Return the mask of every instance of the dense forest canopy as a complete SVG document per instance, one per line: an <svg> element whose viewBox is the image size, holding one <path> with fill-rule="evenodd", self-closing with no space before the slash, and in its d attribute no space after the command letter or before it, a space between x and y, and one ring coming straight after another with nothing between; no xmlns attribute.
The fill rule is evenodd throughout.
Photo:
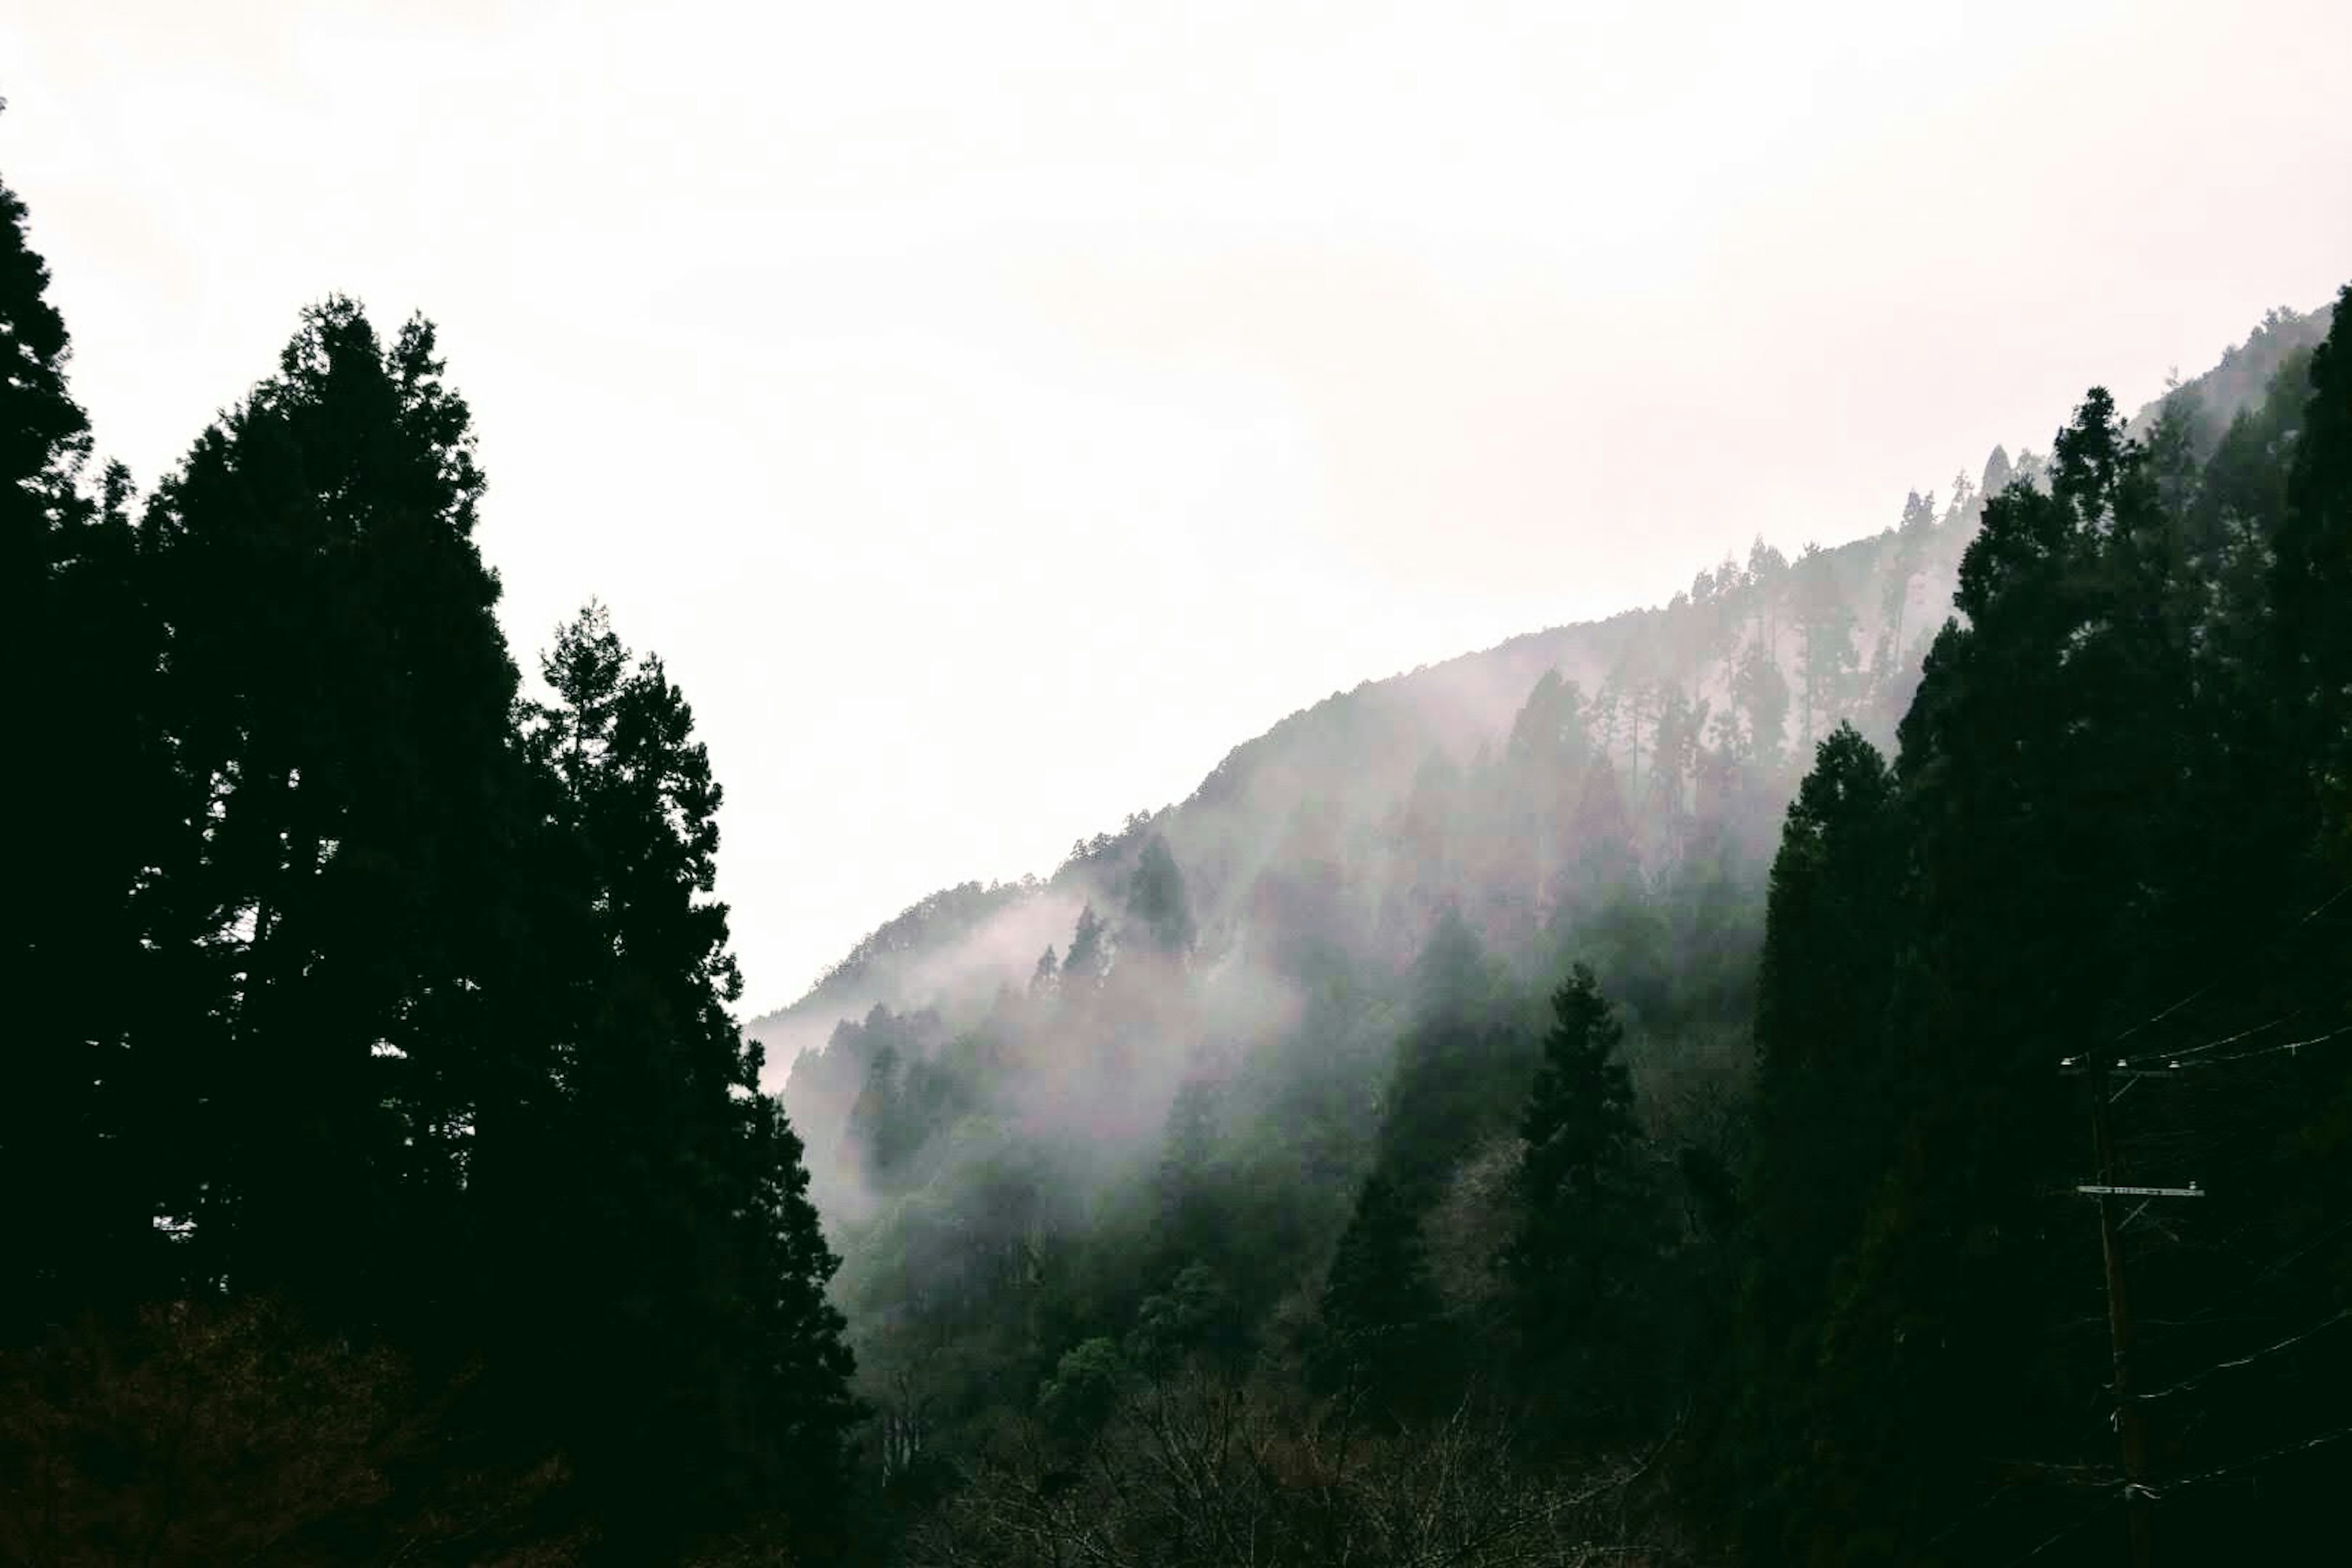
<svg viewBox="0 0 2352 1568"><path fill-rule="evenodd" d="M5 866L24 920L3 948L16 1021L0 1071L0 1187L11 1232L0 1315L0 1553L21 1562L1051 1563L1940 1563L2286 1560L2340 1535L2329 1508L2352 1446L2352 288L2326 313L2274 312L2216 369L2130 417L2093 388L2042 455L2000 451L1855 543L1727 556L1668 603L1339 693L1232 752L1189 799L1080 841L1050 877L943 889L874 932L786 1014L739 1026L742 985L716 881L722 794L684 692L593 604L554 631L528 687L499 628L472 421L423 318L387 336L341 297L305 310L278 364L146 492L98 458L25 209L0 187L0 551L23 696Z"/></svg>

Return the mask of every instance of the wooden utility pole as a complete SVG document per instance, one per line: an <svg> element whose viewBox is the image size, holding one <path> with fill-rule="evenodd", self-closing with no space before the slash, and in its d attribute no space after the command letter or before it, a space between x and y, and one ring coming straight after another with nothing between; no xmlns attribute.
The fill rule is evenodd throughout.
<svg viewBox="0 0 2352 1568"><path fill-rule="evenodd" d="M2108 1116L2109 1099L2105 1072L2095 1065L2090 1074L2094 1142L2100 1190L2096 1193L2113 1355L2113 1384L2125 1481L2125 1500L2133 1568L2149 1568L2152 1561L2152 1523L2146 1479L2147 1447L2144 1415L2133 1393L2130 1364L2134 1338L2113 1188L2118 1177Z"/></svg>
<svg viewBox="0 0 2352 1568"><path fill-rule="evenodd" d="M2147 1445L2145 1414L2134 1392L2131 1365L2134 1337L2116 1205L2117 1196L2199 1197L2204 1194L2196 1184L2181 1188L2119 1185L2119 1165L2109 1124L2109 1069L2098 1059L2070 1058L2061 1064L2063 1070L2084 1072L2091 1083L2094 1151L2097 1168L2096 1183L2080 1184L2076 1190L2097 1200L2112 1348L2116 1422L2121 1450L2127 1531L2133 1568L2149 1568L2152 1561L2152 1493L2147 1485ZM2116 1075L2129 1079L2168 1074L2135 1070L2117 1061Z"/></svg>

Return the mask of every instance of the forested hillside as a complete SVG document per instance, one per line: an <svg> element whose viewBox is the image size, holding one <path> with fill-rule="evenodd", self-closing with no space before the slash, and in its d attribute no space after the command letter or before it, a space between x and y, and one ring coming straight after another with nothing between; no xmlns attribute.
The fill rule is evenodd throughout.
<svg viewBox="0 0 2352 1568"><path fill-rule="evenodd" d="M2343 1005L2308 758L2267 713L2324 677L2294 653L2329 499L2308 489L2312 353L2330 318L2275 312L2215 369L2126 421L2095 392L2045 458L2001 453L1874 538L1788 560L1760 543L1660 608L1544 634L1328 700L1235 751L1186 802L1080 844L1050 879L941 893L882 929L795 1008L756 1026L797 1055L785 1087L845 1267L837 1283L877 1416L870 1458L919 1561L1268 1561L1372 1560L1569 1561L1574 1550L1643 1550L1666 1560L1976 1562L2020 1550L2117 1500L2098 1215L2070 1187L2155 1153L2236 1161L2240 1185L2106 1216L2183 1316L2159 1335L2175 1381L2272 1329L2326 1331L2345 1297L2324 1264L2340 1192L2303 1209L2287 1168L2341 1147L2343 1057L2295 1095L2251 1058L2093 1149L2074 1066L2206 953L2225 975L2257 953L2295 996L2267 1026L2324 1044ZM2326 1404L2248 1394L2188 1420L2146 1473L2210 1474L2175 1529L2246 1530L2221 1482L2243 1462L2278 1484L2300 1461L2261 1449L2263 1430L2322 1437ZM2293 1040L2242 1033L2265 987L2218 981L2151 1024L2126 1060L2205 1028L2188 1070ZM1468 1462L1489 1488L1422 1497L1423 1465ZM2261 1271L2231 1307L2217 1302L2221 1258ZM1410 1528L1371 1501L1396 1488L1416 1499ZM2316 1519L2273 1510L2280 1541ZM2075 1549L2104 1561L2123 1526Z"/></svg>
<svg viewBox="0 0 2352 1568"><path fill-rule="evenodd" d="M1142 835L1161 833L1181 862L1210 948L1244 938L1254 880L1278 854L1296 814L1316 811L1363 868L1362 887L1412 871L1394 866L1396 829L1419 784L1429 792L1419 804L1461 816L1459 838L1480 832L1485 795L1511 787L1498 773L1550 714L1525 712L1547 674L1570 685L1586 746L1612 755L1630 802L1643 805L1661 757L1694 807L1698 772L1735 762L1760 778L1771 815L1783 805L1814 742L1848 719L1881 747L1890 747L1933 634L1951 610L1959 562L1986 498L2019 477L2040 482L2043 458L1998 448L1937 489L1890 500L1887 524L1872 533L1862 518L1836 521L1851 542L1786 554L1759 540L1701 571L1664 605L1517 637L1494 648L1336 693L1234 749L1182 804L1131 814L1118 830L1079 839L1062 866L1043 879L941 889L872 932L793 1005L751 1021L779 1068L878 1003L894 1010L936 1005L967 1016L986 1006L1003 984L1021 984L1044 945L1065 942L1084 902L1113 903ZM2241 410L2258 405L2280 365L2320 339L2326 316L2280 310L2178 393L2209 448ZM1484 868L1465 862L1446 869L1451 889L1487 896ZM2137 416L2132 429L2144 435L2162 400ZM1656 833L1646 850L1673 854L1668 836ZM1769 839L1778 817L1752 825Z"/></svg>
<svg viewBox="0 0 2352 1568"><path fill-rule="evenodd" d="M421 317L387 338L347 299L307 310L278 363L145 493L97 454L23 205L0 186L0 621L24 680L5 852L12 1030L0 1061L0 1554L21 1563L1199 1564L1975 1564L2325 1560L2352 1438L2352 287L2321 314L2274 313L2218 367L2130 419L2094 388L2041 456L2000 452L1856 543L1724 560L1668 603L1339 693L1233 752L1188 800L1086 840L1045 879L947 889L873 933L800 1004L747 1032L717 865L721 794L684 693L593 604L553 633L530 692L499 629L471 418Z"/></svg>

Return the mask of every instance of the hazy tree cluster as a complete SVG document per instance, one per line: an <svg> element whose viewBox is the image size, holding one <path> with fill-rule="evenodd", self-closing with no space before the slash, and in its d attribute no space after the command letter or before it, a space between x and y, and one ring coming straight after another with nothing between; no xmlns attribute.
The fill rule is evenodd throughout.
<svg viewBox="0 0 2352 1568"><path fill-rule="evenodd" d="M798 1142L729 1011L741 989L713 885L719 794L685 700L654 658L634 658L593 607L561 631L543 666L550 700L526 700L492 612L499 592L473 540L483 487L467 414L421 319L386 342L346 300L309 310L274 374L205 432L143 500L119 467L92 471L89 428L64 380L68 342L16 198L0 189L0 541L5 627L25 687L12 757L5 881L19 915L3 952L13 1018L0 1068L0 1167L8 1261L0 1300L0 1509L12 1560L522 1562L548 1550L636 1563L674 1556L697 1539L781 1525L811 1542L832 1528L850 1368Z"/></svg>
<svg viewBox="0 0 2352 1568"><path fill-rule="evenodd" d="M1052 1470L1138 1454L1129 1418L1178 1389L1359 1458L1433 1421L1527 1483L1494 1506L1550 1520L1587 1481L1557 1479L1563 1454L1601 1474L1655 1438L1694 1391L1709 1298L1721 1296L1731 1104L1743 1076L1773 780L1668 700L1664 727L1613 755L1593 733L1595 703L1556 672L1537 680L1496 750L1461 767L1431 752L1403 797L1349 829L1344 809L1309 799L1291 810L1245 888L1206 914L1173 847L1183 814L1138 818L1065 867L1063 884L1095 889L1067 932L976 1015L876 1006L793 1064L785 1095L810 1132L818 1194L846 1262L838 1282L863 1368L878 1508L936 1549L950 1521L1005 1507L1014 1451ZM1533 1403L1502 1395L1512 1382L1551 1391Z"/></svg>

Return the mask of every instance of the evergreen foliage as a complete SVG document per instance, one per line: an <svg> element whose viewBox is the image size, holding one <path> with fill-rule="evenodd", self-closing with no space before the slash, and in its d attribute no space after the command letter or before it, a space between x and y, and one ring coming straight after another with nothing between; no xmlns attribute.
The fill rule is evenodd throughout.
<svg viewBox="0 0 2352 1568"><path fill-rule="evenodd" d="M0 191L0 333L15 361L0 392L8 622L26 668L53 668L26 716L36 748L89 782L19 805L8 881L44 917L5 950L21 1024L0 1068L0 1171L14 1223L0 1355L51 1413L7 1439L39 1454L51 1486L121 1486L147 1552L270 1548L185 1513L185 1486L152 1493L54 1445L80 1396L153 1406L174 1378L231 1447L209 1463L292 1465L308 1431L320 1445L317 1487L284 1495L283 1540L329 1542L372 1508L442 1561L476 1560L446 1509L489 1508L509 1550L536 1539L614 1562L673 1558L697 1541L781 1521L806 1546L832 1538L852 1372L799 1141L729 1010L741 988L714 886L720 795L684 699L653 658L633 662L596 608L561 632L544 670L554 701L527 706L494 615L499 590L474 540L484 486L464 401L447 385L433 327L416 319L388 342L343 298L308 310L273 374L203 434L136 516L122 472L87 473L90 439L62 379L67 341L15 196ZM308 1380L318 1401L350 1384L352 1426L282 1403ZM434 1458L381 1422L432 1423ZM162 1433L126 1434L166 1463Z"/></svg>
<svg viewBox="0 0 2352 1568"><path fill-rule="evenodd" d="M2342 961L2341 859L2330 860L2345 658L2317 537L2352 538L2341 491L2344 401L2331 366L2352 325L2351 291L2317 354L2284 360L2271 395L2200 451L2197 412L2178 396L2130 434L2109 395L2095 388L2054 445L2045 488L1987 473L1993 494L1960 568L1956 617L1937 635L1891 773L1855 734L1832 736L1790 811L1773 879L1757 1022L1760 1062L1736 1438L1746 1552L1752 1561L1979 1563L2063 1541L2076 1561L2107 1557L2110 1546L2073 1538L2089 1495L2121 1493L2097 1228L2066 1190L2082 1179L2211 1184L2211 1201L2153 1200L2162 1217L2123 1227L2122 1265L2151 1328L2134 1349L2147 1427L2145 1525L2187 1559L2277 1553L2322 1536L2343 1348L2317 1335L2342 1305L2340 1206L2320 1194L2352 1068L2324 1047L2352 1015ZM2085 1136L2081 1085L2059 1069L2089 1059L2133 1175L2101 1174Z"/></svg>
<svg viewBox="0 0 2352 1568"><path fill-rule="evenodd" d="M1660 1414L1641 1380L1659 1368L1659 1347L1645 1330L1655 1320L1656 1261L1664 1250L1665 1230L1643 1134L1635 1118L1633 1082L1620 1054L1624 1033L1589 968L1579 963L1551 999L1553 1019L1521 1118L1518 1225L1502 1258L1512 1282L1528 1359L1554 1409L1547 1413L1559 1426L1589 1437L1620 1436L1642 1430Z"/></svg>

